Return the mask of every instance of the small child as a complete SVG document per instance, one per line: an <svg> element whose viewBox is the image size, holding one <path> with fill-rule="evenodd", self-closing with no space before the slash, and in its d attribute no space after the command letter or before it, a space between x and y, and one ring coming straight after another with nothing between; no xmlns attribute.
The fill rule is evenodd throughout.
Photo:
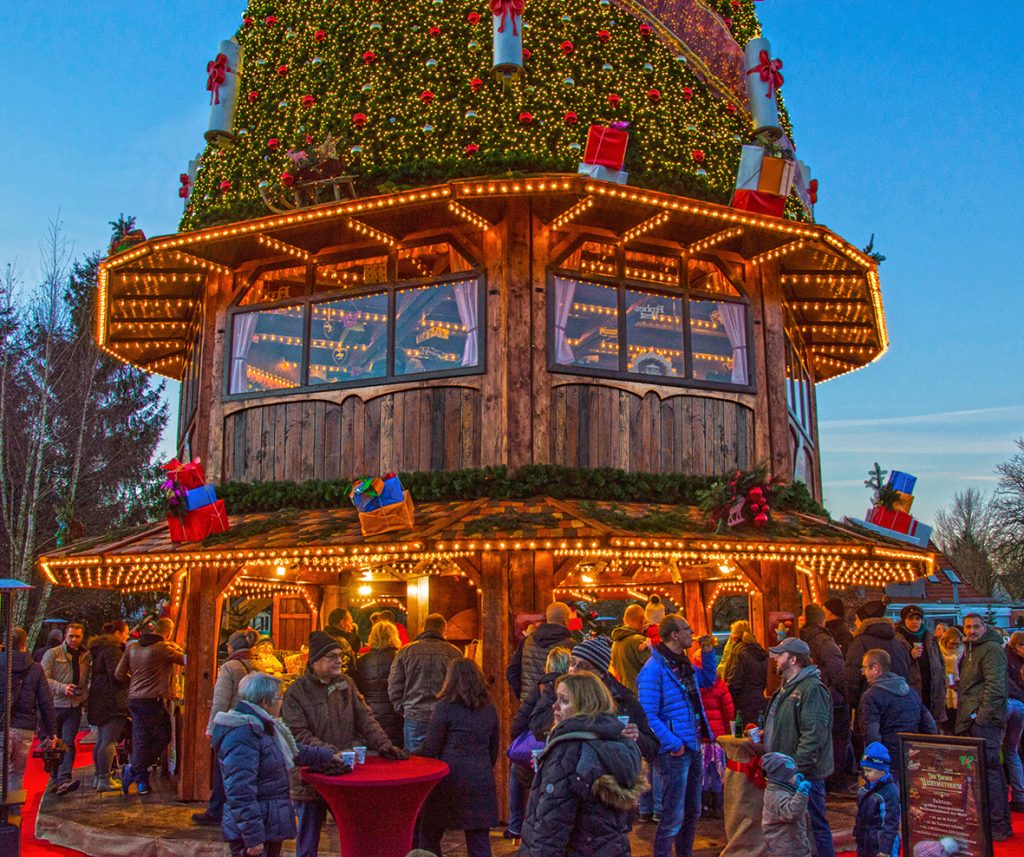
<svg viewBox="0 0 1024 857"><path fill-rule="evenodd" d="M857 796L857 813L854 831L857 848L857 857L898 857L900 849L900 837L901 807L899 791L891 775L890 767L891 761L888 751L882 743L874 742L867 746L861 763L865 783L860 789Z"/></svg>
<svg viewBox="0 0 1024 857"><path fill-rule="evenodd" d="M762 824L763 834L771 857L811 857L812 852L807 833L807 807L812 784L798 773L793 758L780 753L767 753L762 757L761 768L767 782L763 805Z"/></svg>

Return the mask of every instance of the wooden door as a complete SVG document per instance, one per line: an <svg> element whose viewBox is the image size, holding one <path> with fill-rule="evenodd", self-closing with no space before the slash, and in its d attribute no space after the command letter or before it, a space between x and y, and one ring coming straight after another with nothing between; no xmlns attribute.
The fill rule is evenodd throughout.
<svg viewBox="0 0 1024 857"><path fill-rule="evenodd" d="M308 642L309 635L313 629L313 617L304 599L298 596L274 596L273 627L273 635L277 650L297 651Z"/></svg>

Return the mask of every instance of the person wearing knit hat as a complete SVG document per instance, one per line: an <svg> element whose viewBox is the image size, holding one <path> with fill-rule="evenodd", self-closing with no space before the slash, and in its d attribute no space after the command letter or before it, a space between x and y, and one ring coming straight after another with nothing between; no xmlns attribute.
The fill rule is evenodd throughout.
<svg viewBox="0 0 1024 857"><path fill-rule="evenodd" d="M960 847L956 839L951 836L945 836L937 840L928 840L919 842L914 845L912 857L951 857L959 851Z"/></svg>
<svg viewBox="0 0 1024 857"><path fill-rule="evenodd" d="M898 637L904 642L910 653L912 671L910 680L919 690L921 698L938 724L943 724L947 717L945 702L945 694L946 686L944 661L935 637L924 624L924 611L918 605L907 605L900 611L900 620L896 627Z"/></svg>
<svg viewBox="0 0 1024 857"><path fill-rule="evenodd" d="M901 805L899 791L891 775L891 758L888 749L879 742L871 742L866 746L861 765L866 782L857 795L857 812L854 834L857 845L857 857L877 857L899 853L899 837L901 814Z"/></svg>
<svg viewBox="0 0 1024 857"><path fill-rule="evenodd" d="M773 752L764 755L761 760L761 769L767 781L764 796L762 815L762 830L771 857L810 857L812 850L807 834L807 822L808 804L812 783L798 773L796 764L792 757L781 753Z"/></svg>
<svg viewBox="0 0 1024 857"><path fill-rule="evenodd" d="M857 625L852 641L846 653L844 672L846 698L852 708L857 708L867 684L861 669L864 655L872 649L882 649L889 654L891 671L906 680L910 686L920 693L920 675L914 675L909 649L897 635L895 624L883 615L889 599L868 601L856 611Z"/></svg>
<svg viewBox="0 0 1024 857"><path fill-rule="evenodd" d="M611 644L607 637L599 636L586 639L576 645L573 651L573 658L579 661L587 661L586 665L581 666L582 669L588 669L593 672L600 673L608 672L611 662Z"/></svg>
<svg viewBox="0 0 1024 857"><path fill-rule="evenodd" d="M822 605L825 611L825 619L824 626L832 634L845 658L852 640L852 635L846 619L846 607L841 598L835 597L824 601Z"/></svg>
<svg viewBox="0 0 1024 857"><path fill-rule="evenodd" d="M856 619L863 621L874 618L880 618L884 616L887 604L885 600L879 599L864 602L855 612Z"/></svg>

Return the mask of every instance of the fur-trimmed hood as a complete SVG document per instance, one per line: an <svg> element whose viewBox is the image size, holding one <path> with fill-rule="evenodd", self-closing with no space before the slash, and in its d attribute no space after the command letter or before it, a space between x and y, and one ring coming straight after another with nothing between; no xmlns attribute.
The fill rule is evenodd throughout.
<svg viewBox="0 0 1024 857"><path fill-rule="evenodd" d="M648 790L650 784L641 772L632 786L626 787L619 784L614 775L605 773L594 781L591 791L596 798L606 805L617 810L628 811L635 807L640 796Z"/></svg>
<svg viewBox="0 0 1024 857"><path fill-rule="evenodd" d="M261 708L241 700L235 709L217 713L213 720L214 726L212 741L214 748L218 747L230 730L238 728L249 727L256 735L273 734L276 743L282 754L286 769L292 769L295 764L295 758L299 752L297 742L289 729L281 720L274 718Z"/></svg>

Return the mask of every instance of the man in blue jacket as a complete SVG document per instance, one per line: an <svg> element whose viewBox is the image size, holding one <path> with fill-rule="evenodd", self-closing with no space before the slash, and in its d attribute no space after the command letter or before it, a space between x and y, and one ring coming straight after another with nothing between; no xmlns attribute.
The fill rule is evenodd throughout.
<svg viewBox="0 0 1024 857"><path fill-rule="evenodd" d="M686 655L693 642L693 631L682 614L669 614L659 624L660 643L653 648L650 658L640 671L637 681L639 701L659 742L659 753L655 765L664 785L662 817L655 837L653 857L673 857L687 857L691 854L697 825L701 812L701 741L713 741L701 699L700 688L712 688L716 679L717 658L712 647L703 649L700 669L696 670Z"/></svg>

